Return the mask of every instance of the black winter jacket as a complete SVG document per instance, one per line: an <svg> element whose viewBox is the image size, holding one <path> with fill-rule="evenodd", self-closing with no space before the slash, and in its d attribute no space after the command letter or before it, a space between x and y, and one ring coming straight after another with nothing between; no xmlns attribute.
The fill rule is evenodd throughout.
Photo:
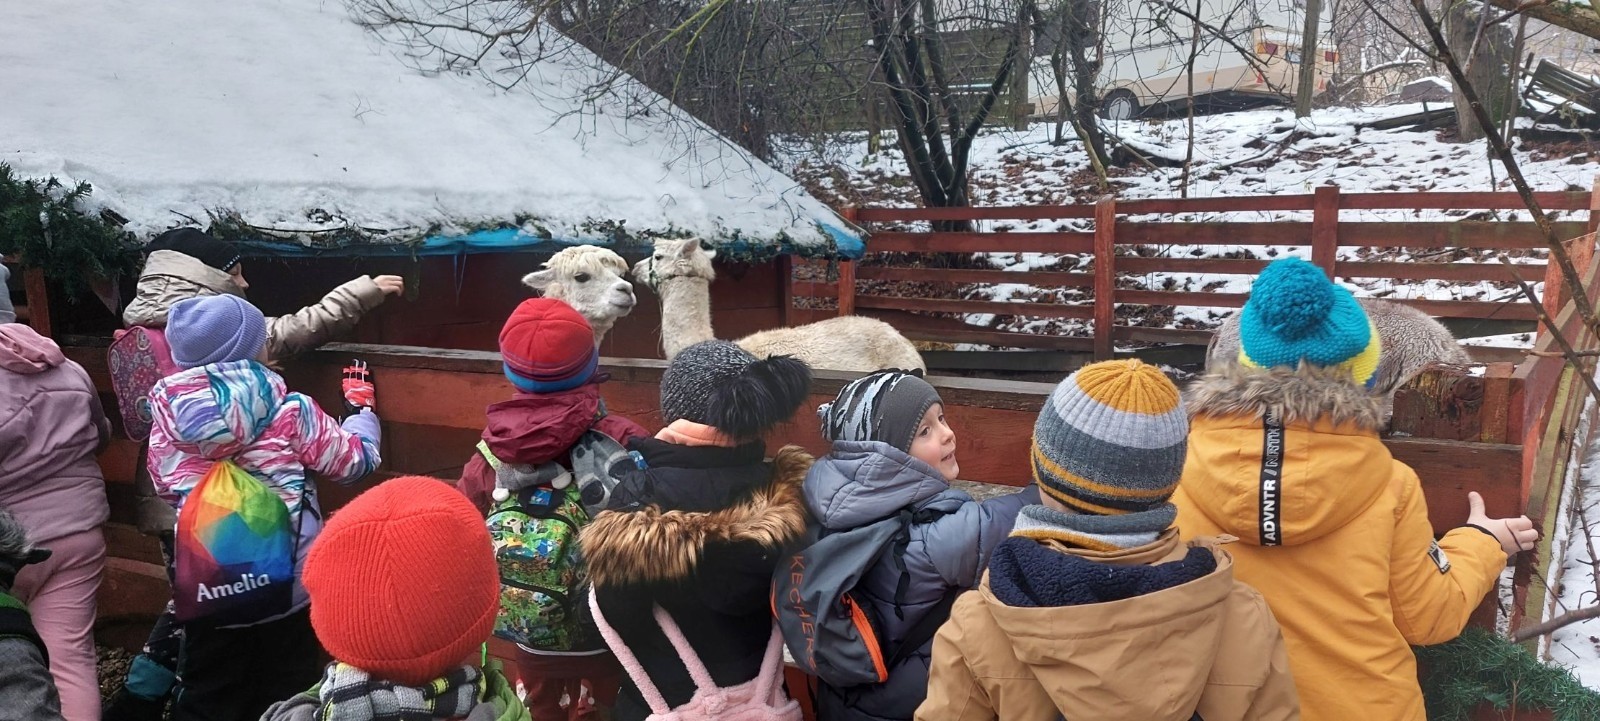
<svg viewBox="0 0 1600 721"><path fill-rule="evenodd" d="M772 628L770 599L772 575L779 560L805 530L806 514L801 498L801 484L813 458L797 447L784 447L770 463L763 461L764 447L759 442L735 448L688 447L651 439L636 439L628 445L644 459L646 468L629 471L614 491L608 507L582 533L582 550L601 610L673 707L689 702L695 689L684 667L651 616L657 603L673 617L720 687L748 682L757 676ZM625 680L614 714L616 721L640 721L651 713L631 680Z"/></svg>

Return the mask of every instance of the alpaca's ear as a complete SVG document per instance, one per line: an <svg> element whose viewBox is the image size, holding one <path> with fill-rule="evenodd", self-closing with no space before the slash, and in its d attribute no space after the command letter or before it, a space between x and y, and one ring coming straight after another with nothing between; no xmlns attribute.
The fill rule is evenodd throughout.
<svg viewBox="0 0 1600 721"><path fill-rule="evenodd" d="M717 251L713 248L705 247L704 250L706 258L709 260L715 259L717 255Z"/></svg>
<svg viewBox="0 0 1600 721"><path fill-rule="evenodd" d="M546 289L555 282L556 278L555 270L547 269L527 274L523 277L522 282L527 286L533 289L542 291Z"/></svg>
<svg viewBox="0 0 1600 721"><path fill-rule="evenodd" d="M696 239L690 239L681 243L678 249L678 255L684 259L688 259L692 257L694 253L699 247L700 241Z"/></svg>

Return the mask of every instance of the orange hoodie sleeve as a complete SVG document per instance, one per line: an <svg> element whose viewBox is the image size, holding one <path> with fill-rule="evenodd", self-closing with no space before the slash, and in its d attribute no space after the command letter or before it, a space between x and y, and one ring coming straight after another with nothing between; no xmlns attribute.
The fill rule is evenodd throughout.
<svg viewBox="0 0 1600 721"><path fill-rule="evenodd" d="M995 721L999 718L988 695L964 657L959 640L963 634L960 621L953 615L952 620L946 623L936 635L933 644L926 698L916 711L915 721Z"/></svg>
<svg viewBox="0 0 1600 721"><path fill-rule="evenodd" d="M1395 623L1407 642L1416 645L1430 645L1454 639L1463 630L1471 614L1494 584L1506 565L1507 556L1494 539L1473 529L1459 528L1451 531L1435 544L1419 479L1409 467L1397 462L1392 487L1398 498L1395 530L1390 562L1390 591Z"/></svg>

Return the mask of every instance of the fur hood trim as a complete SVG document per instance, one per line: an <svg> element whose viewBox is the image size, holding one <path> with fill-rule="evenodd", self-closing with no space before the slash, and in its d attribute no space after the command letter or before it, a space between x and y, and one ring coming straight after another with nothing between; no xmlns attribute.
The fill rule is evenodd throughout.
<svg viewBox="0 0 1600 721"><path fill-rule="evenodd" d="M754 542L771 549L779 549L798 539L806 529L807 517L802 498L802 484L814 458L798 446L786 446L773 457L771 482L738 505L710 512L662 511L657 505L633 512L608 511L600 514L581 533L580 542L590 581L597 586L670 582L688 578L694 573L701 554L708 544Z"/></svg>
<svg viewBox="0 0 1600 721"><path fill-rule="evenodd" d="M1337 368L1323 368L1302 363L1298 369L1276 368L1265 369L1231 366L1209 372L1188 389L1187 405L1191 416L1233 417L1240 416L1258 419L1273 411L1280 415L1283 423L1309 423L1320 420L1339 426L1353 424L1362 429L1376 431L1384 426L1381 398L1352 383L1347 372Z"/></svg>

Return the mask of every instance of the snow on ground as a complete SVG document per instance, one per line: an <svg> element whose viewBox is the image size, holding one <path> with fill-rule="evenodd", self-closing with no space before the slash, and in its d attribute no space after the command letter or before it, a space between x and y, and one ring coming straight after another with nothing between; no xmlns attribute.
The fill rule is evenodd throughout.
<svg viewBox="0 0 1600 721"><path fill-rule="evenodd" d="M1555 573L1559 573L1556 614L1600 604L1600 585L1597 581L1600 558L1596 551L1600 543L1600 441L1587 449L1580 472L1568 482L1569 496L1563 499L1552 551L1553 556L1563 559ZM1600 619L1590 619L1558 629L1550 638L1548 648L1551 661L1571 667L1579 680L1591 688L1600 689Z"/></svg>
<svg viewBox="0 0 1600 721"><path fill-rule="evenodd" d="M110 0L76 5L0 0L0 160L24 176L91 181L102 204L129 219L129 228L144 236L214 210L236 211L250 224L281 230L320 231L349 226L410 237L516 223L528 233L566 239L605 236L598 224L624 222L629 232L684 230L711 239L787 239L809 246L828 242L820 223L844 227L835 215L785 176L628 83L633 96L655 99L649 113L614 99L583 106L579 99L605 68L574 45L537 64L525 82L509 92L496 88L479 73L425 73L413 68L394 38L383 40L358 26L341 0L259 0L248 2ZM491 53L485 74L495 74L504 58Z"/></svg>
<svg viewBox="0 0 1600 721"><path fill-rule="evenodd" d="M1344 192L1512 190L1503 168L1487 159L1484 144L1442 141L1439 131L1380 131L1357 126L1424 110L1422 104L1321 109L1298 121L1290 110L1274 108L1196 117L1190 197L1312 193L1317 186L1334 183ZM970 157L973 204L983 206L1088 203L1103 195L1069 126L1067 143L1053 146L1054 124L1037 122L1028 130L988 129L974 144ZM864 138L796 153L780 164L834 204L915 205L917 196L898 146L886 135L882 153L868 155ZM1586 147L1519 147L1517 151L1527 181L1537 190L1589 190L1600 167L1600 156ZM1519 297L1515 287L1501 283L1406 282L1345 277L1341 281L1357 295L1402 299L1505 301ZM1146 154L1182 161L1190 135L1184 119L1113 123L1106 129ZM1182 190L1182 169L1134 165L1112 170L1111 191L1120 200L1179 197ZM1189 292L1248 293L1251 276L1172 273L1122 278L1147 288ZM1289 246L1173 246L1143 248L1143 254L1172 257L1252 258L1309 257L1310 248ZM963 297L1011 301L1071 302L1089 297L1078 289L1029 288L1021 278L1014 284L965 287ZM1529 221L1526 211L1342 211L1344 221L1497 219ZM1496 254L1449 252L1342 248L1340 259L1406 262L1498 262ZM1016 271L1045 269L1088 272L1090 257L1033 253L986 253L979 257L997 268ZM1158 327L1211 327L1232 311L1215 308L1179 308L1142 317L1135 306L1131 322ZM1076 333L1089 327L1085 322L971 316L967 323L1023 332ZM1310 219L1310 211L1184 214L1168 220L1242 222ZM1035 221L994 220L981 225L995 231L1089 231L1090 220ZM1542 250L1514 260L1542 263Z"/></svg>

